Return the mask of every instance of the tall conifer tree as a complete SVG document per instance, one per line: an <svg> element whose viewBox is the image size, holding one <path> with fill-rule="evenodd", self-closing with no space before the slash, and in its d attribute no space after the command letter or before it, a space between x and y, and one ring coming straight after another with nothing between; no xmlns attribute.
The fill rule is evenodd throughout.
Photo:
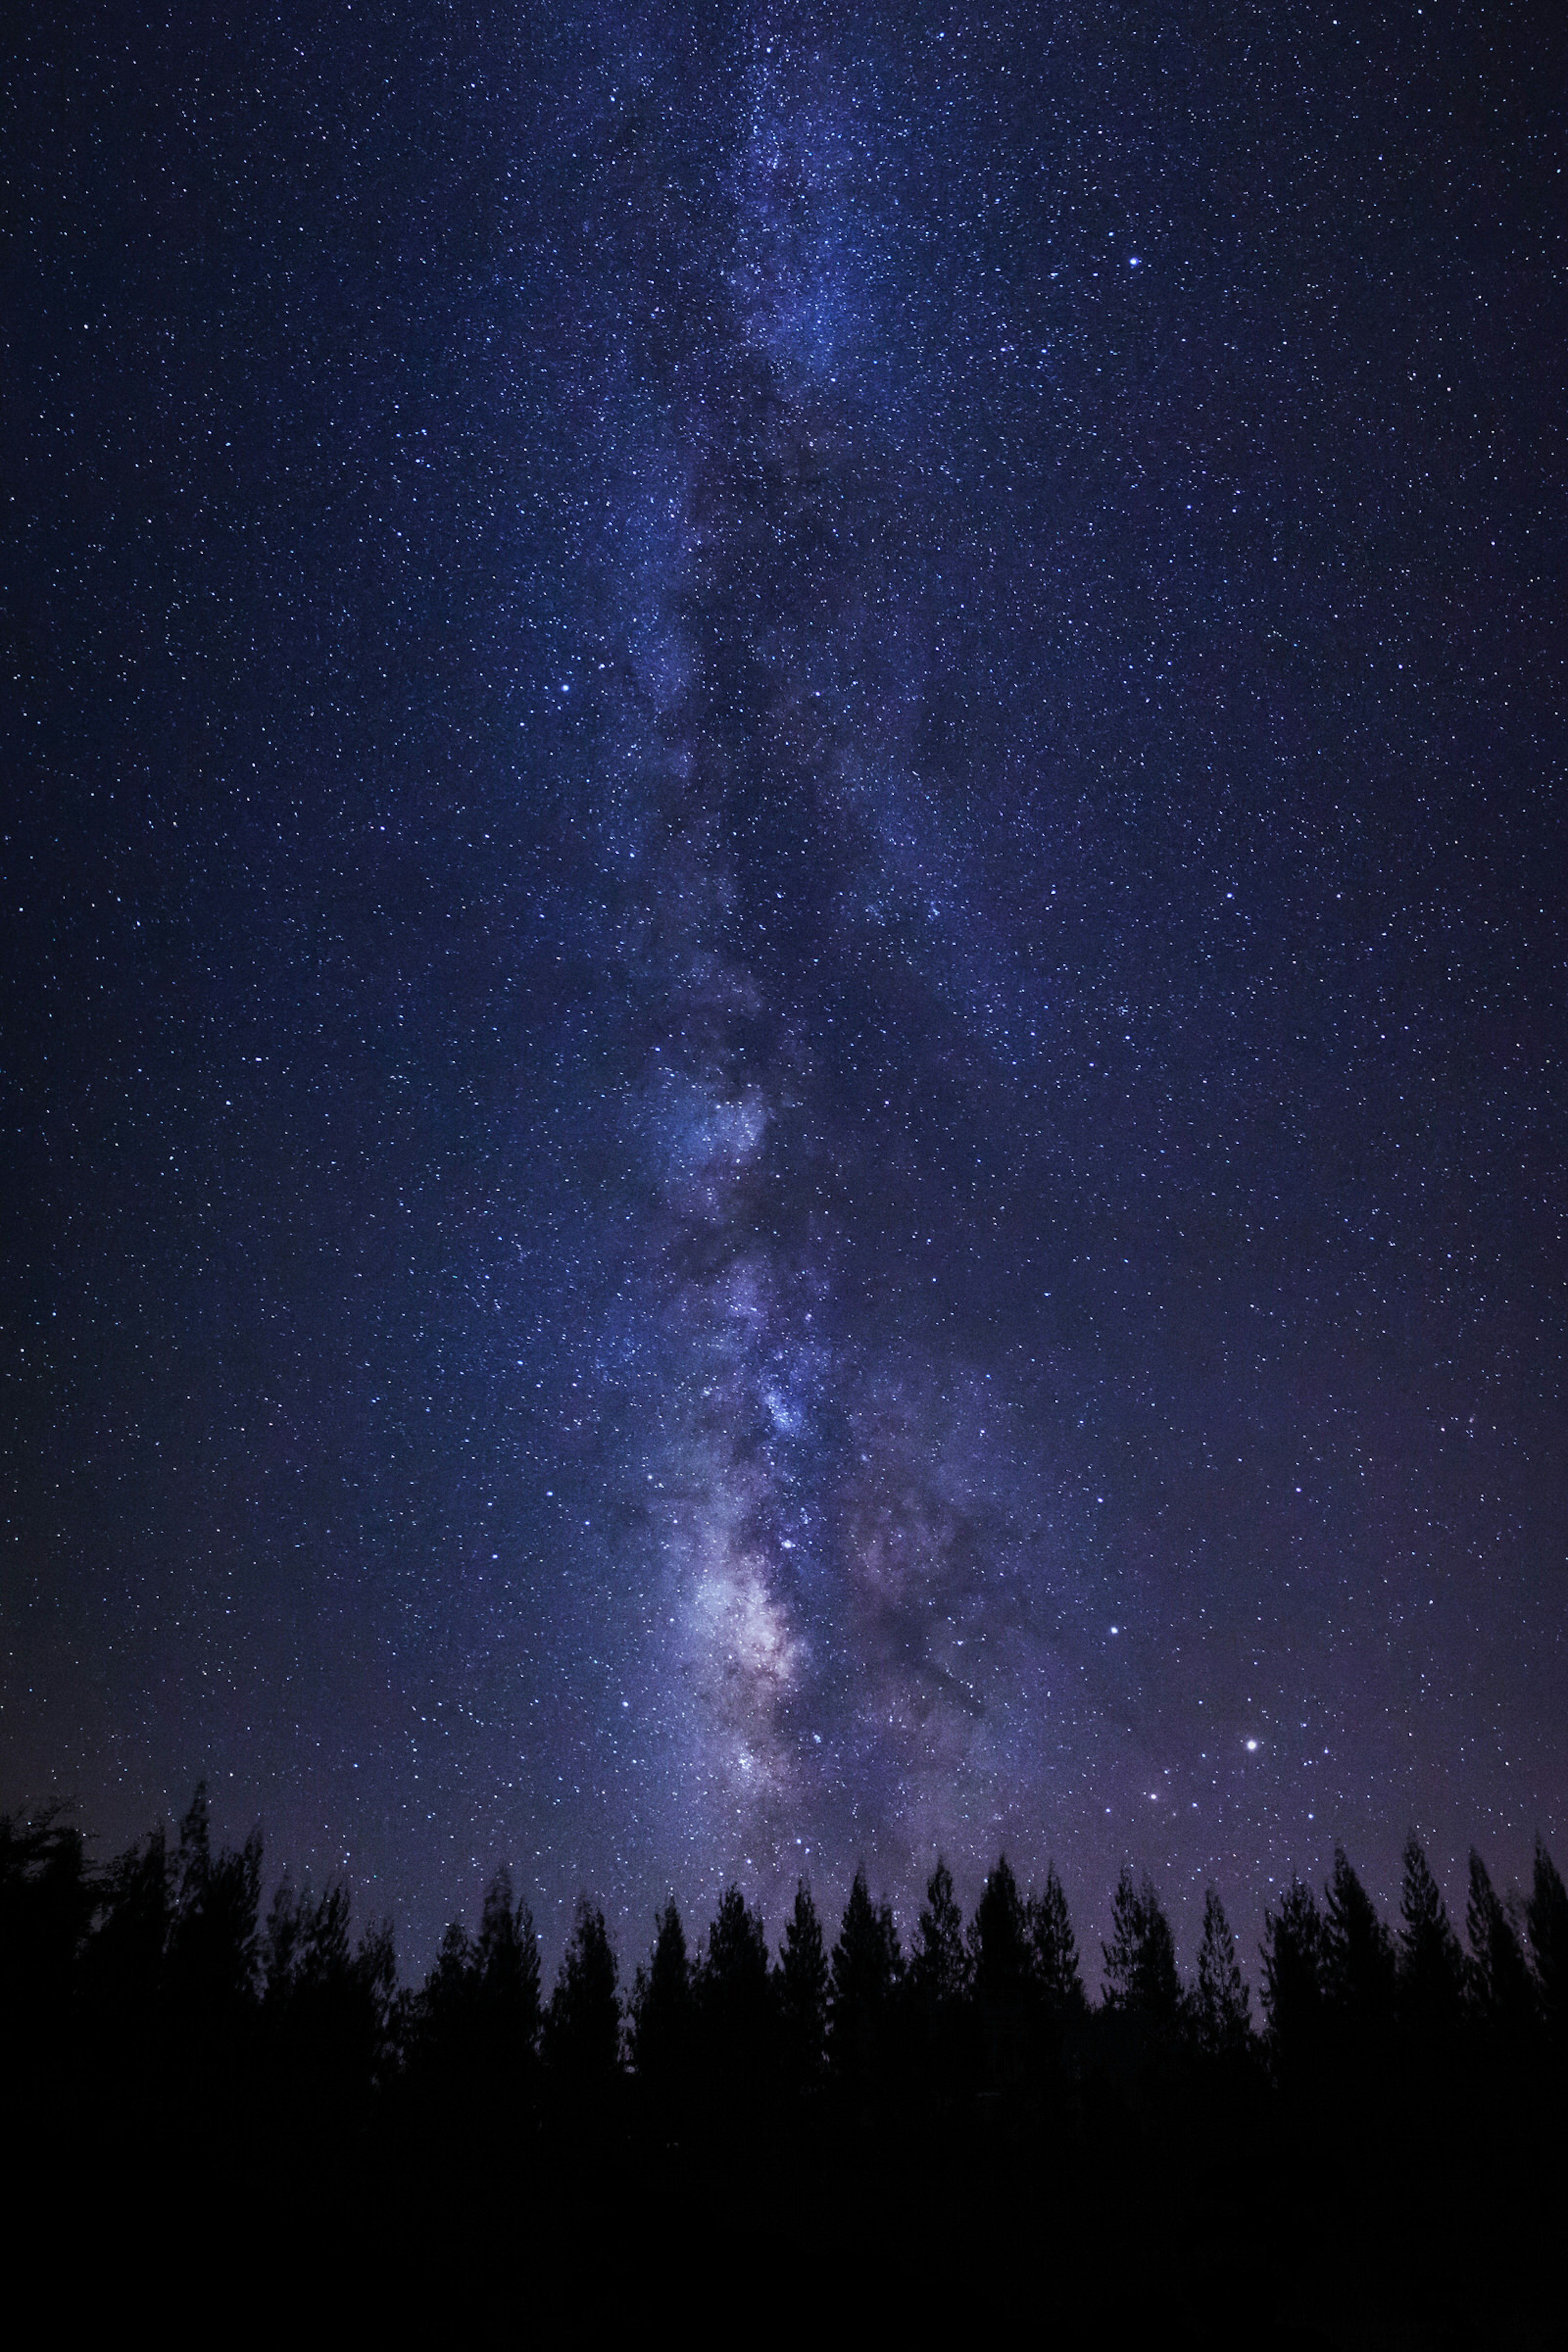
<svg viewBox="0 0 1568 2352"><path fill-rule="evenodd" d="M1200 2043L1214 2057L1234 2057L1246 2048L1250 2039L1249 1993L1241 1971L1236 1940L1216 1890L1206 1889L1194 2004Z"/></svg>
<svg viewBox="0 0 1568 2352"><path fill-rule="evenodd" d="M847 2079L863 2080L879 2065L886 2050L889 2011L903 1965L890 1906L872 1902L863 1868L856 1873L831 1959L828 2027L830 2053L835 2071Z"/></svg>
<svg viewBox="0 0 1568 2352"><path fill-rule="evenodd" d="M1103 1945L1107 2007L1136 2015L1159 2035L1173 2035L1182 2020L1183 1998L1173 1934L1152 1881L1146 1876L1136 1885L1129 1869L1123 1867L1113 1901L1111 1941Z"/></svg>
<svg viewBox="0 0 1568 2352"><path fill-rule="evenodd" d="M1324 1925L1310 1886L1293 1879L1276 1909L1265 1911L1263 2003L1270 2051L1278 2072L1299 2082L1308 2078L1322 2050L1325 1994Z"/></svg>
<svg viewBox="0 0 1568 2352"><path fill-rule="evenodd" d="M786 2068L798 2085L816 2082L822 2072L826 2045L829 1983L829 1967L821 1921L805 1878L798 1880L792 1913L786 1924L775 1975Z"/></svg>
<svg viewBox="0 0 1568 2352"><path fill-rule="evenodd" d="M1323 1920L1324 1982L1342 2047L1353 2064L1363 2064L1385 2048L1394 2012L1396 1976L1393 1939L1342 1847L1335 1846L1333 1869L1326 1885Z"/></svg>
<svg viewBox="0 0 1568 2352"><path fill-rule="evenodd" d="M963 2000L970 1979L970 1956L964 1940L963 1923L951 1872L940 1855L926 1888L926 1900L919 1914L909 1969L910 1986L922 2007L936 2010L951 2007Z"/></svg>
<svg viewBox="0 0 1568 2352"><path fill-rule="evenodd" d="M1449 1921L1444 1900L1417 1839L1412 1831L1404 1849L1400 1928L1397 1946L1398 2000L1402 2022L1407 2030L1427 2043L1450 2039L1458 2032L1463 2015L1465 1987L1464 1955Z"/></svg>
<svg viewBox="0 0 1568 2352"><path fill-rule="evenodd" d="M621 2015L617 1993L617 1966L603 1911L583 1896L543 2021L543 2053L552 2078L567 2093L591 2098L605 2093L619 2071Z"/></svg>
<svg viewBox="0 0 1568 2352"><path fill-rule="evenodd" d="M1546 2029L1552 2039L1568 2051L1568 1890L1539 1834L1535 1842L1531 1889L1526 1903L1526 1919L1531 1957Z"/></svg>
<svg viewBox="0 0 1568 2352"><path fill-rule="evenodd" d="M1471 1998L1484 2027L1500 2045L1518 2047L1529 2034L1538 2014L1537 1992L1521 1943L1502 1899L1498 1895L1480 1854L1472 1849L1469 1858L1469 1887L1466 1924L1471 1956Z"/></svg>
<svg viewBox="0 0 1568 2352"><path fill-rule="evenodd" d="M1032 1976L1029 1928L1025 1903L1010 1864L1004 1853L987 1877L969 1930L973 1988L982 2007L1017 2007L1026 1999Z"/></svg>
<svg viewBox="0 0 1568 2352"><path fill-rule="evenodd" d="M1031 1897L1027 1906L1027 1924L1034 1983L1048 2012L1060 2020L1083 2009L1085 2002L1076 1941L1065 1894L1053 1860L1048 1865L1045 1887L1039 1895Z"/></svg>
<svg viewBox="0 0 1568 2352"><path fill-rule="evenodd" d="M684 1927L676 1904L671 1900L657 1916L655 1942L648 1964L637 1966L629 2009L631 2058L638 2077L655 2093L668 2096L679 2084L691 2064L694 2005L690 1968Z"/></svg>

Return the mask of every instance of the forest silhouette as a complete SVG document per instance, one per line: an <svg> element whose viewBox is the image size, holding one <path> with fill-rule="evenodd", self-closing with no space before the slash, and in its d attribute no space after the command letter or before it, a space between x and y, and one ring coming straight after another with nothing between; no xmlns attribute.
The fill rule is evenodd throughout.
<svg viewBox="0 0 1568 2352"><path fill-rule="evenodd" d="M1568 1888L1539 1839L1527 1890L1500 1892L1472 1853L1462 1937L1415 1836L1406 1843L1397 1919L1384 1921L1342 1849L1321 1891L1297 1880L1265 1911L1256 2014L1237 1941L1211 1888L1190 1975L1152 1881L1122 1873L1099 1970L1086 1970L1056 1866L1030 1891L1000 1855L967 1922L940 1858L907 1943L859 1870L840 1916L824 1920L804 1879L776 1939L733 1885L697 1934L669 1901L625 1981L602 1908L584 1896L548 1988L533 1921L504 1869L489 1883L477 1923L452 1922L423 1981L400 1985L389 1925L353 1931L347 1889L302 1890L285 1874L264 1906L262 1841L216 1847L203 1788L173 1837L161 1828L102 1866L67 1814L0 1819L0 1960L9 2117L26 2182L13 2216L42 2245L64 2225L121 2248L160 2226L217 2240L266 2228L321 2257L347 2233L377 2279L431 2284L444 2262L522 2262L537 2297L636 2302L696 2280L795 2292L857 2278L889 2309L963 2314L1033 2292L1059 2327L1111 2341L1159 2326L1164 2342L1229 2342L1249 2318L1274 2342L1485 2344L1556 2315L1568 2060Z"/></svg>

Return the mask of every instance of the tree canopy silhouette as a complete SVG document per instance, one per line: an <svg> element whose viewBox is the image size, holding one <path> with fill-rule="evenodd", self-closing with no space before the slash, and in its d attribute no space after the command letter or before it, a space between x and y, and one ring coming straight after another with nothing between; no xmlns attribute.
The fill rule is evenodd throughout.
<svg viewBox="0 0 1568 2352"><path fill-rule="evenodd" d="M1539 1835L1535 1841L1532 1879L1525 1914L1542 2011L1549 2035L1559 2053L1568 2053L1568 1889Z"/></svg>
<svg viewBox="0 0 1568 2352"><path fill-rule="evenodd" d="M830 1959L828 2039L831 2065L842 2080L865 2085L886 2060L892 2003L902 1975L902 1959L890 1906L872 1902L863 1867L857 1871Z"/></svg>
<svg viewBox="0 0 1568 2352"><path fill-rule="evenodd" d="M542 2043L545 2063L557 2092L588 2099L603 2095L620 2070L621 2014L617 1993L618 1968L602 1909L582 1896L543 2021Z"/></svg>
<svg viewBox="0 0 1568 2352"><path fill-rule="evenodd" d="M927 1885L925 1902L919 1914L909 1967L910 1984L920 2003L930 2011L950 2011L963 2000L970 1987L972 1969L971 1952L964 1937L964 1924L951 1872L940 1855Z"/></svg>
<svg viewBox="0 0 1568 2352"><path fill-rule="evenodd" d="M584 1895L545 2004L533 1917L504 1869L485 1885L476 1920L451 1922L422 1982L399 1991L390 1927L356 1933L346 1884L302 1888L285 1872L260 1922L261 1840L220 1846L201 1790L173 1838L160 1829L95 1870L84 1838L61 1816L0 1822L0 2015L16 2136L58 2168L76 2144L100 2149L118 2179L138 2168L166 2204L190 2194L194 2169L269 2183L285 2206L301 2183L323 2208L374 2187L390 2210L405 2178L425 2180L426 2214L528 2213L546 2238L574 2213L593 2213L596 2251L689 2205L738 2214L751 2177L764 2226L793 2230L819 2196L879 2231L896 2210L925 2211L934 2240L960 2211L977 2231L1021 2194L1058 2216L1115 2149L1128 2170L1195 2181L1237 2230L1256 2178L1279 2210L1360 2163L1358 2197L1378 2200L1391 2243L1419 2211L1517 2208L1539 2229L1554 2218L1563 2081L1560 2001L1567 1897L1543 1843L1522 1894L1498 1890L1472 1854L1463 1951L1419 1840L1408 1838L1393 1932L1340 1849L1322 1896L1294 1881L1264 1915L1261 2037L1251 2032L1249 1990L1218 1890L1206 1889L1191 1984L1184 1989L1173 1924L1151 1879L1120 1874L1098 1999L1085 1992L1069 1906L1054 1863L1031 1894L999 1854L967 1921L945 1861L932 1867L905 1961L893 1909L855 1872L830 1951L810 1888L799 1880L772 1960L763 1915L731 1884L694 1951L675 1901L664 1904L624 2016L605 1912ZM614 2177L631 2221L591 2189Z"/></svg>
<svg viewBox="0 0 1568 2352"><path fill-rule="evenodd" d="M798 1880L793 1908L784 1934L775 1976L784 2056L787 2075L798 2087L810 2086L819 2079L826 2060L830 1972L821 1922L805 1878Z"/></svg>
<svg viewBox="0 0 1568 2352"><path fill-rule="evenodd" d="M1066 1897L1054 1861L1048 1864L1044 1889L1027 1903L1027 1925L1033 1980L1049 2016L1061 2022L1081 2014L1086 2005L1075 1937Z"/></svg>
<svg viewBox="0 0 1568 2352"><path fill-rule="evenodd" d="M1393 1939L1341 1846L1335 1846L1333 1868L1326 1886L1322 1939L1323 1982L1328 2001L1336 2013L1341 2032L1365 2049L1383 2042L1395 2009L1396 1969Z"/></svg>
<svg viewBox="0 0 1568 2352"><path fill-rule="evenodd" d="M1005 1853L986 1878L969 1931L972 1989L981 2007L1019 2009L1026 1999L1032 1972L1029 1926L1025 1902Z"/></svg>
<svg viewBox="0 0 1568 2352"><path fill-rule="evenodd" d="M1397 1988L1400 2016L1407 2031L1430 2048L1453 2042L1463 2022L1466 1994L1465 1957L1420 1843L1412 1832L1404 1848L1400 1927L1397 1947Z"/></svg>
<svg viewBox="0 0 1568 2352"><path fill-rule="evenodd" d="M746 2095L767 2071L773 2055L773 2003L765 1929L760 1912L748 1906L739 1886L731 1884L722 1894L696 1976L696 2001L710 2087L728 2095Z"/></svg>
<svg viewBox="0 0 1568 2352"><path fill-rule="evenodd" d="M1215 2059L1233 2059L1246 2051L1250 2042L1249 1993L1242 1976L1237 1945L1217 1892L1212 1886L1206 1890L1193 2008L1200 2045Z"/></svg>
<svg viewBox="0 0 1568 2352"><path fill-rule="evenodd" d="M651 2092L671 2099L688 2082L693 2056L694 2004L690 1968L684 1926L673 1899L658 1914L654 1946L648 1962L637 1966L629 2007L629 2040L632 2063L640 2080Z"/></svg>
<svg viewBox="0 0 1568 2352"><path fill-rule="evenodd" d="M1183 2016L1183 1999L1173 1934L1153 1885L1147 1876L1136 1884L1129 1869L1122 1869L1113 1900L1111 1941L1103 1946L1107 2008L1133 2016L1154 2036L1167 2040L1175 2038Z"/></svg>
<svg viewBox="0 0 1568 2352"><path fill-rule="evenodd" d="M1310 1886L1294 1878L1275 1910L1265 1911L1263 2005L1274 2063L1288 2076L1306 2079L1321 2054L1324 2023L1325 1939L1322 1919Z"/></svg>
<svg viewBox="0 0 1568 2352"><path fill-rule="evenodd" d="M1537 1987L1518 1933L1500 1897L1497 1895L1481 1856L1472 1849L1469 1857L1469 1888L1467 1907L1467 1936L1470 1949L1469 1988L1472 2003L1479 2019L1500 2046L1516 2057L1526 2043L1538 2014Z"/></svg>

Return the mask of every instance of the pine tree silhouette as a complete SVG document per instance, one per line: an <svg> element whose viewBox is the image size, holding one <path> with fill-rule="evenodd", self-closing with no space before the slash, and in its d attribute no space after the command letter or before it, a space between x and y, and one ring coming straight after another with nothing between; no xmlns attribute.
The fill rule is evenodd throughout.
<svg viewBox="0 0 1568 2352"><path fill-rule="evenodd" d="M509 1870L502 1864L486 1889L472 1960L475 1981L475 2029L492 2073L491 2097L516 2104L531 2096L542 2025L539 1945L531 1914L525 1902L516 1899Z"/></svg>
<svg viewBox="0 0 1568 2352"><path fill-rule="evenodd" d="M920 1911L909 1966L910 1986L919 2004L929 2012L953 2009L967 1994L971 1975L971 1956L965 1941L962 1911L956 1898L952 1874L940 1855L927 1885L925 1904Z"/></svg>
<svg viewBox="0 0 1568 2352"><path fill-rule="evenodd" d="M1455 2041L1464 2018L1465 1958L1448 1918L1443 1897L1413 1831L1404 1848L1401 1919L1397 1948L1397 1984L1400 2018L1407 2032L1432 2052Z"/></svg>
<svg viewBox="0 0 1568 2352"><path fill-rule="evenodd" d="M1201 2048L1214 2059L1234 2059L1247 2050L1251 2039L1248 1989L1242 1976L1237 1944L1216 1890L1206 1889L1193 2008Z"/></svg>
<svg viewBox="0 0 1568 2352"><path fill-rule="evenodd" d="M975 2016L969 1998L973 1964L952 1875L944 1859L939 1856L927 1885L925 1901L919 1913L906 1974L904 1993L908 2012L908 2064L918 2073L925 2098L943 2103L958 2097L970 2083L977 2053Z"/></svg>
<svg viewBox="0 0 1568 2352"><path fill-rule="evenodd" d="M785 1928L774 1976L787 2077L798 2087L808 2087L820 2078L826 2049L829 1968L821 1922L805 1878L798 1881L793 1909Z"/></svg>
<svg viewBox="0 0 1568 2352"><path fill-rule="evenodd" d="M353 1978L356 1998L352 2032L355 2043L356 2080L367 2079L373 2089L387 2088L395 2074L398 2058L396 2035L398 1974L393 1920L384 1918L363 1930L353 1958ZM366 2076L358 2073L360 2062L365 2065Z"/></svg>
<svg viewBox="0 0 1568 2352"><path fill-rule="evenodd" d="M969 1930L973 1992L983 2008L1020 2009L1027 1997L1032 1974L1029 1927L1026 1906L1011 1866L1004 1853L987 1877Z"/></svg>
<svg viewBox="0 0 1568 2352"><path fill-rule="evenodd" d="M167 2117L185 2105L188 2128L215 2144L237 2130L260 2029L258 1916L262 1853L260 1836L255 1833L237 1850L213 1851L206 1789L203 1783L180 1825L178 1848L171 1875L172 1896L163 1966L162 2012L164 2067L168 2077Z"/></svg>
<svg viewBox="0 0 1568 2352"><path fill-rule="evenodd" d="M1342 1848L1336 1845L1333 1868L1326 1886L1323 1922L1324 1983L1338 2048L1344 2063L1359 2076L1387 2049L1395 2009L1396 1973L1393 1939Z"/></svg>
<svg viewBox="0 0 1568 2352"><path fill-rule="evenodd" d="M1279 2078L1297 2084L1310 2079L1323 2050L1325 1998L1325 1937L1322 1919L1310 1886L1294 1878L1276 1911L1265 1911L1265 1937L1261 1953L1264 1969L1262 1997L1270 2052Z"/></svg>
<svg viewBox="0 0 1568 2352"><path fill-rule="evenodd" d="M445 1929L437 1955L421 1990L410 2007L409 2042L442 2073L467 2072L466 2055L473 2044L478 1969L473 1940L460 1920L453 1919Z"/></svg>
<svg viewBox="0 0 1568 2352"><path fill-rule="evenodd" d="M1031 1896L1026 1907L1033 1982L1048 2015L1062 2022L1080 2013L1086 2005L1075 1936L1066 1898L1054 1862L1049 1863L1044 1889L1038 1896Z"/></svg>
<svg viewBox="0 0 1568 2352"><path fill-rule="evenodd" d="M255 2001L259 1965L258 1916L262 1851L260 1836L255 1833L237 1850L213 1853L206 1786L202 1782L182 1823L175 1871L176 1888L167 1945L170 1993L194 2041L235 2032Z"/></svg>
<svg viewBox="0 0 1568 2352"><path fill-rule="evenodd" d="M629 2047L634 2070L649 2095L667 2106L689 2082L693 2058L694 2004L690 1966L683 1924L673 1899L657 1915L655 1939L648 1963L638 1963L628 2009Z"/></svg>
<svg viewBox="0 0 1568 2352"><path fill-rule="evenodd" d="M1469 1858L1469 1891L1467 1910L1467 1934L1471 1954L1470 1985L1472 2003L1489 2039L1503 2052L1517 2054L1530 2037L1538 2017L1538 1994L1520 1937L1494 1888L1480 1855L1472 1848Z"/></svg>
<svg viewBox="0 0 1568 2352"><path fill-rule="evenodd" d="M1024 2088L1033 2072L1037 2051L1032 1951L1027 1909L1005 1853L987 1876L968 1930L973 2027L984 2089L988 2096L1014 2095Z"/></svg>
<svg viewBox="0 0 1568 2352"><path fill-rule="evenodd" d="M1129 1868L1122 1868L1113 1901L1111 1941L1103 1945L1106 2008L1133 2015L1158 2040L1173 2041L1181 2022L1184 2004L1173 1934L1150 1878L1135 1885Z"/></svg>
<svg viewBox="0 0 1568 2352"><path fill-rule="evenodd" d="M300 1893L286 1874L258 1932L258 1840L218 1853L200 1790L172 1851L158 1831L94 1875L68 1823L0 1820L0 1986L14 2133L41 2179L61 2181L74 2229L93 2226L110 2200L70 2168L89 2149L119 2210L210 2217L209 2180L226 2204L307 2231L316 2207L356 2230L386 2198L484 2230L514 2210L532 2212L547 2262L635 2265L679 2221L695 2168L708 2237L761 2209L810 2231L837 2202L921 2251L939 2230L967 2264L1003 2210L1052 2211L1058 2248L1079 2226L1070 2189L1132 2124L1152 2165L1128 2164L1113 2225L1118 2244L1157 2206L1179 2275L1187 2225L1321 2236L1324 2179L1393 2247L1473 2234L1478 2279L1510 2230L1550 2228L1561 2199L1553 2165L1563 2077L1542 2023L1568 1954L1568 1891L1539 1842L1528 1900L1501 1899L1472 1853L1465 1961L1417 1839L1406 1840L1397 1933L1392 1935L1339 1850L1322 1909L1300 1882L1265 1916L1263 2001L1275 2086L1258 2060L1237 1947L1216 1892L1206 1891L1194 1988L1184 1996L1170 1927L1151 1882L1121 1872L1105 1946L1105 2008L1089 2011L1060 1879L1026 1900L1001 1856L965 1932L946 1864L933 1869L906 1971L890 1908L857 1872L831 1956L804 1879L771 1969L761 1916L728 1887L695 1969L675 1903L666 1905L629 2006L637 2086L621 2093L616 1963L601 1910L583 1900L542 2022L537 1936L504 1871L486 1889L476 1934L454 1922L420 1990L397 1998L390 1929L353 1939L347 1888ZM865 2135L893 2121L909 2131L901 2171ZM1214 2152L1240 2146L1247 2177L1215 2180ZM1395 2267L1366 2249L1353 2257L1381 2292ZM1067 2067L1051 2020L1074 2012ZM671 2118L697 2123L670 2163ZM1267 2222L1247 2183L1267 2183ZM776 2099L780 2079L810 2095Z"/></svg>
<svg viewBox="0 0 1568 2352"><path fill-rule="evenodd" d="M395 1990L395 1954L389 1923L363 1937L356 1952L350 1947L351 1905L347 1888L335 1883L317 1897L297 1894L286 1874L274 1894L262 1942L263 2015L273 2109L279 2119L298 2127L300 2107L340 2124L361 2108L388 2068L391 2011Z"/></svg>
<svg viewBox="0 0 1568 2352"><path fill-rule="evenodd" d="M98 1917L81 1958L81 1979L89 2006L107 2032L122 2063L139 2037L145 2046L163 1997L164 1963L173 1911L173 1885L166 1833L161 1826L110 1863L97 1889Z"/></svg>
<svg viewBox="0 0 1568 2352"><path fill-rule="evenodd" d="M1549 2038L1560 2052L1568 2053L1568 1891L1539 1834L1535 1841L1531 1889L1524 1910L1542 2013Z"/></svg>
<svg viewBox="0 0 1568 2352"><path fill-rule="evenodd" d="M748 1906L738 1885L731 1885L724 1893L708 1933L707 1947L697 1972L695 1992L703 2063L710 2087L722 2098L751 2097L770 2067L773 2053L772 1991L765 1931L761 1914Z"/></svg>
<svg viewBox="0 0 1568 2352"><path fill-rule="evenodd" d="M85 1872L83 1839L55 1807L29 1822L0 1817L0 2042L14 2145L70 2106L63 2090L76 2061L78 1961L96 1897Z"/></svg>
<svg viewBox="0 0 1568 2352"><path fill-rule="evenodd" d="M604 2099L618 2076L620 2064L621 2014L617 1993L617 1966L603 1911L584 1896L581 1900L543 2022L542 2045L545 2063L555 2089L569 2103L589 2113Z"/></svg>
<svg viewBox="0 0 1568 2352"><path fill-rule="evenodd" d="M901 1956L890 1906L873 1904L863 1868L857 1871L830 1961L828 2044L832 2068L840 2081L865 2090L878 2079L887 2056L893 1998L902 1973Z"/></svg>
<svg viewBox="0 0 1568 2352"><path fill-rule="evenodd" d="M17 2004L32 2009L64 1993L96 1903L86 1875L82 1836L57 1806L29 1822L0 1816L0 1996L9 2015Z"/></svg>

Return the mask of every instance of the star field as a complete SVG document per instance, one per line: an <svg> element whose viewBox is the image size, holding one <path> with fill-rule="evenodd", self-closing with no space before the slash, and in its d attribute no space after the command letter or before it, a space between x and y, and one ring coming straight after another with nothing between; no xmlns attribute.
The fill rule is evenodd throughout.
<svg viewBox="0 0 1568 2352"><path fill-rule="evenodd" d="M1056 1856L1089 1948L1122 1861L1153 1871L1189 1954L1208 1880L1237 1917L1343 1843L1384 1901L1412 1824L1453 1894L1472 1841L1505 1879L1564 1814L1563 583L1561 42L1524 12L1240 13L1194 6L1152 16L1034 9L388 10L33 18L16 78L7 453L13 662L5 833L8 1433L3 1675L9 1804L69 1794L112 1843L211 1780L220 1823L394 1916L414 1959L506 1860L551 1939L587 1886L636 1956L668 1891L700 1914L732 1875L776 1918L802 1868L831 1896L862 1859L904 1912L942 1848L969 1896L1003 1843L1026 1879Z"/></svg>

